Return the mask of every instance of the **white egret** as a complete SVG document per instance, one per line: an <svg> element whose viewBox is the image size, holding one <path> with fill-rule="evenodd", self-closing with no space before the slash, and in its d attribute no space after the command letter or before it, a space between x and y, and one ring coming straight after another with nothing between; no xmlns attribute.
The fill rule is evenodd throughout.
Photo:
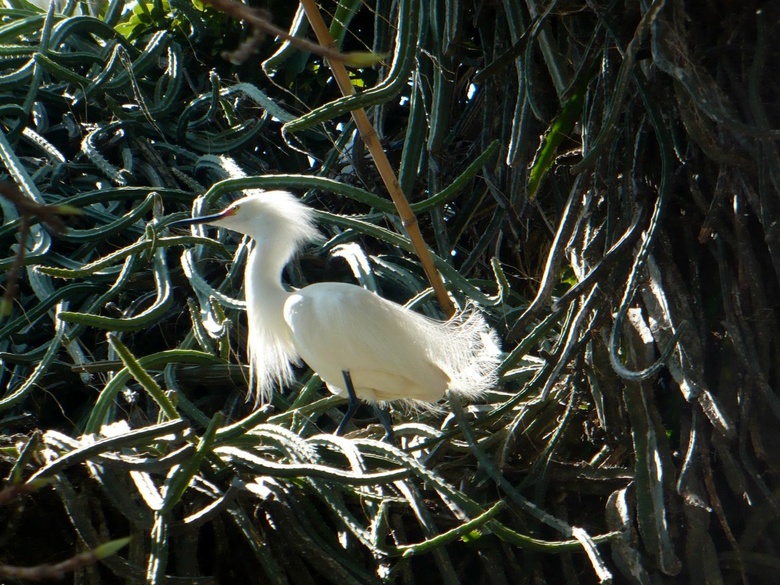
<svg viewBox="0 0 780 585"><path fill-rule="evenodd" d="M248 352L250 359L250 393L261 402L267 401L275 387L282 387L293 379L291 363L298 364L302 360L324 380L332 393L349 398L348 409L336 433L341 432L358 406L358 398L379 406L391 401L404 401L416 407L429 405L441 399L447 389L460 396L474 399L496 384L500 350L496 336L479 312L470 308L445 322L430 319L355 285L335 282L317 283L290 292L282 285L282 269L303 245L322 238L315 226L313 210L285 191L270 191L250 195L236 201L217 214L174 222L170 225L212 224L250 236L256 242L245 266L245 288L248 322ZM386 415L382 420L389 436L391 431Z"/></svg>

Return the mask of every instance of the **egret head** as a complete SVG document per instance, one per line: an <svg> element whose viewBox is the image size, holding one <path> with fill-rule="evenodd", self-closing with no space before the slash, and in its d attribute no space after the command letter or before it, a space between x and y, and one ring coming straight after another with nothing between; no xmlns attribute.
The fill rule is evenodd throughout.
<svg viewBox="0 0 780 585"><path fill-rule="evenodd" d="M293 249L306 242L318 240L321 236L315 226L313 210L301 202L291 193L284 191L268 191L249 195L234 202L219 213L173 222L170 226L192 225L205 223L238 232L249 236L256 240L264 240L287 244Z"/></svg>

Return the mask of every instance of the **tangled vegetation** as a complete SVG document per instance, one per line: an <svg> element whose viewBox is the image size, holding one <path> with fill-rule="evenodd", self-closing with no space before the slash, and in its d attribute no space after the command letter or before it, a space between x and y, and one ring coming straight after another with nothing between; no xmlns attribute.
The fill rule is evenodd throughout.
<svg viewBox="0 0 780 585"><path fill-rule="evenodd" d="M0 578L21 580L62 577L76 583L596 583L771 583L777 570L778 492L778 262L780 93L771 69L778 58L778 3L717 0L633 2L388 2L271 2L238 18L200 0L65 1L46 11L22 0L0 1L0 162L4 296L0 326ZM434 317L446 317L446 303L477 303L504 342L500 385L477 404L443 403L441 412L392 411L398 445L390 444L367 408L344 438L332 435L345 405L303 367L294 386L261 410L248 403L242 282L248 242L218 231L176 232L165 227L173 220L220 207L247 189L291 189L317 210L327 241L300 257L284 277L293 287L323 280L355 282ZM441 305L415 252L415 224L449 295ZM315 48L309 21L322 11L338 54ZM351 96L336 83L339 54L352 55ZM387 190L406 194L419 224L400 218ZM276 39L273 26L304 42ZM361 137L355 127L371 122L374 133Z"/></svg>

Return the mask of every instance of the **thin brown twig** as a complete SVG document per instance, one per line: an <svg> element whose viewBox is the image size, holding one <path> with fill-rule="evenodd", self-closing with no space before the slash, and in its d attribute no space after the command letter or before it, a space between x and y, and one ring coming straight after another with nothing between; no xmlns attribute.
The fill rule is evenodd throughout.
<svg viewBox="0 0 780 585"><path fill-rule="evenodd" d="M432 257L423 237L416 217L401 188L395 173L379 140L377 134L364 109L359 108L351 111L352 116L364 143L369 150L379 173L398 211L402 224L406 230L428 279L444 312L450 317L455 313L455 309L438 272L435 267ZM320 44L330 48L335 46L335 42L330 33L314 0L300 0ZM342 61L328 59L333 75L343 95L351 95L356 92Z"/></svg>
<svg viewBox="0 0 780 585"><path fill-rule="evenodd" d="M128 543L130 538L123 538L106 543L95 548L75 555L59 563L30 566L20 566L0 564L0 578L6 578L21 579L30 581L61 580L65 575L85 566L93 564L102 559L113 554ZM18 498L29 494L52 482L52 478L46 478L19 483L11 483L0 490L0 506L9 504Z"/></svg>
<svg viewBox="0 0 780 585"><path fill-rule="evenodd" d="M61 206L44 204L40 204L25 196L15 184L5 181L0 181L0 195L12 203L17 209L21 218L19 230L20 238L19 246L15 255L13 263L7 272L6 287L0 303L0 319L10 311L10 307L18 292L18 282L26 251L25 245L28 237L32 218L35 218L46 226L48 230L57 235L64 233L67 229L66 224L58 214L62 212Z"/></svg>
<svg viewBox="0 0 780 585"><path fill-rule="evenodd" d="M327 58L337 84L344 96L352 95L354 90L345 66L353 60L354 55L339 52L314 1L301 0L302 5L318 39L318 44L293 36L272 24L266 11L248 7L233 0L203 0L233 18L244 20L254 26L253 36L235 51L225 56L233 62L241 62L255 51L264 34L271 33L302 49ZM370 152L381 177L387 188L424 270L440 304L447 315L452 316L455 312L454 306L446 290L421 233L417 219L401 189L394 171L379 141L375 130L363 108L358 108L351 112L361 137Z"/></svg>
<svg viewBox="0 0 780 585"><path fill-rule="evenodd" d="M93 564L109 555L114 553L116 549L127 544L128 539L121 539L99 546L98 548L77 554L59 563L53 564L44 564L28 567L0 564L0 577L7 577L32 581L57 580L63 579L65 575L85 566Z"/></svg>
<svg viewBox="0 0 780 585"><path fill-rule="evenodd" d="M347 62L351 55L342 53L332 48L326 47L303 38L293 36L286 31L278 27L271 22L271 14L264 9L254 8L233 0L203 0L205 4L210 5L227 15L239 20L243 20L253 26L252 36L232 52L223 52L223 57L235 64L243 63L249 56L255 53L265 35L269 34L282 39L303 50L340 62Z"/></svg>
<svg viewBox="0 0 780 585"><path fill-rule="evenodd" d="M6 486L0 490L0 507L8 504L21 496L29 494L35 491L41 487L41 482L35 482L31 483L14 483ZM49 483L46 481L42 483Z"/></svg>
<svg viewBox="0 0 780 585"><path fill-rule="evenodd" d="M62 206L44 204L40 204L25 196L15 184L5 181L0 181L0 195L15 205L21 216L29 218L34 217L46 225L51 232L57 235L63 234L67 231L67 227L65 223L58 214L62 214Z"/></svg>

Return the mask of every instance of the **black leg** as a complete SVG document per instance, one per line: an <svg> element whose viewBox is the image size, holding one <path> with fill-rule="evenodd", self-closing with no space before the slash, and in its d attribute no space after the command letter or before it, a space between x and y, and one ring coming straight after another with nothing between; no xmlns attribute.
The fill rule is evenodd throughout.
<svg viewBox="0 0 780 585"><path fill-rule="evenodd" d="M340 424L335 432L336 435L340 435L359 407L359 402L355 392L351 377L349 371L343 370L342 374L346 385L349 401L347 410Z"/></svg>
<svg viewBox="0 0 780 585"><path fill-rule="evenodd" d="M376 405L374 407L377 417L385 429L385 435L384 437L385 441L391 444L395 444L395 437L389 412L387 408Z"/></svg>

